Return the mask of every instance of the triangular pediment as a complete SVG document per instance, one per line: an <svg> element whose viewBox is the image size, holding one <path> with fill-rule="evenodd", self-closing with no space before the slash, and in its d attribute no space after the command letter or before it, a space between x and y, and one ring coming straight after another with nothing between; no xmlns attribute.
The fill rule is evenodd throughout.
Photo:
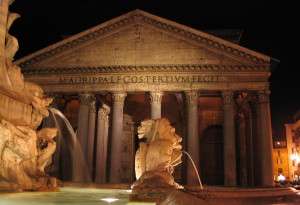
<svg viewBox="0 0 300 205"><path fill-rule="evenodd" d="M26 68L37 68L41 69L54 67L58 68L79 67L117 66L122 65L126 66L147 65L182 65L186 64L193 65L267 65L271 62L269 57L211 35L176 23L150 14L139 10L135 10L71 37L32 54L17 61L18 64L26 70Z"/></svg>

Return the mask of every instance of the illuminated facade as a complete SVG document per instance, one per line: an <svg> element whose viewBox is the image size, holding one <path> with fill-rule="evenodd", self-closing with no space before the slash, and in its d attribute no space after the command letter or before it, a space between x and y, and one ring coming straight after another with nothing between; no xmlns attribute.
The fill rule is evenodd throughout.
<svg viewBox="0 0 300 205"><path fill-rule="evenodd" d="M279 181L279 177L280 175L284 176L286 180L290 180L289 175L289 159L288 154L287 143L285 139L274 139L273 144L273 155L274 175L274 179L275 181Z"/></svg>
<svg viewBox="0 0 300 205"><path fill-rule="evenodd" d="M287 143L287 147L289 166L289 174L288 176L293 182L294 180L299 181L300 179L300 119L298 119L295 123L289 124L285 124L286 132Z"/></svg>
<svg viewBox="0 0 300 205"><path fill-rule="evenodd" d="M269 80L272 61L270 57L243 47L235 43L215 36L139 10L135 10L75 35L16 61L22 68L26 78L41 85L46 92L56 98L55 106L64 112L76 129L91 172L102 183L106 182L117 183L131 181L127 171L132 168L133 158L126 159L122 156L134 156L135 147L134 128L142 119L167 117L184 140L184 147L193 157L205 184L233 186L273 186L272 143L271 122L269 104ZM184 183L193 184L197 182L196 177L190 163L185 162L174 175Z"/></svg>
<svg viewBox="0 0 300 205"><path fill-rule="evenodd" d="M287 181L300 181L300 121L299 117L294 117L294 123L285 124L285 139L279 139L273 138L273 149L274 179L278 181L278 176L283 175Z"/></svg>

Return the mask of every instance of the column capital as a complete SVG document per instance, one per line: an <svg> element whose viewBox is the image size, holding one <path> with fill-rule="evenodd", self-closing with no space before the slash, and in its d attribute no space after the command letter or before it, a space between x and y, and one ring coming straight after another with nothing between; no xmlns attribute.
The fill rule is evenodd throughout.
<svg viewBox="0 0 300 205"><path fill-rule="evenodd" d="M127 93L125 92L119 91L121 92L113 92L112 94L113 102L116 103L121 103L123 104L125 99L127 95Z"/></svg>
<svg viewBox="0 0 300 205"><path fill-rule="evenodd" d="M268 90L259 90L258 92L257 90L258 103L268 103L269 101L270 91Z"/></svg>
<svg viewBox="0 0 300 205"><path fill-rule="evenodd" d="M161 91L151 91L150 94L150 99L151 103L161 103L162 98L164 93Z"/></svg>
<svg viewBox="0 0 300 205"><path fill-rule="evenodd" d="M99 115L100 119L105 120L107 120L107 116L109 115L110 111L110 107L108 105L104 104L103 105L103 106L99 108L98 113L98 117Z"/></svg>
<svg viewBox="0 0 300 205"><path fill-rule="evenodd" d="M197 90L192 90L188 91L185 91L185 93L188 105L189 104L196 104L198 103L198 99L199 95Z"/></svg>
<svg viewBox="0 0 300 205"><path fill-rule="evenodd" d="M228 91L224 91L222 92L223 102L224 105L228 105L233 104L234 100L233 96L234 94L234 92L230 90L226 90Z"/></svg>
<svg viewBox="0 0 300 205"><path fill-rule="evenodd" d="M79 94L79 96L80 104L84 105L88 105L89 106L92 101L95 101L95 96L93 94L87 93L83 93Z"/></svg>
<svg viewBox="0 0 300 205"><path fill-rule="evenodd" d="M90 112L96 113L96 101L95 97L93 101L92 99L89 104L89 106Z"/></svg>

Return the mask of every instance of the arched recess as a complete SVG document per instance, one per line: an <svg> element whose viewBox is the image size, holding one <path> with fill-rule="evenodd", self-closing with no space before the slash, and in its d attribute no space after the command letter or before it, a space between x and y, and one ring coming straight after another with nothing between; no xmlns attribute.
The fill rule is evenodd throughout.
<svg viewBox="0 0 300 205"><path fill-rule="evenodd" d="M210 125L203 131L202 136L200 142L200 173L202 182L207 185L224 185L224 174L223 151L223 127L220 125Z"/></svg>

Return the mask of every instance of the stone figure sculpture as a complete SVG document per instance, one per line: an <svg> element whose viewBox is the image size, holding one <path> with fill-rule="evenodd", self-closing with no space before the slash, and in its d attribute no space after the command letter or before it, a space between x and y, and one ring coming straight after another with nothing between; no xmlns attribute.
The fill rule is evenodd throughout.
<svg viewBox="0 0 300 205"><path fill-rule="evenodd" d="M167 119L163 118L162 119L148 120L143 121L138 129L138 135L139 139L144 141L140 142L139 147L136 154L135 161L135 171L137 180L132 187L134 191L137 190L150 189L165 188L178 189L183 187L176 183L172 175L174 171L174 167L181 163L182 152L181 151L182 147L181 144L182 138L175 133L175 128L172 127Z"/></svg>
<svg viewBox="0 0 300 205"><path fill-rule="evenodd" d="M18 43L16 38L7 33L14 20L20 15L8 12L8 8L12 1L10 0L2 0L0 5L0 78L1 79L0 86L0 189L15 190L36 190L47 189L56 187L56 180L46 175L44 170L51 162L52 155L55 151L56 145L54 138L58 131L54 128L45 128L37 131L38 126L40 125L43 118L49 115L47 108L53 99L45 97L43 90L36 84L24 81L20 68L11 61L18 49Z"/></svg>

